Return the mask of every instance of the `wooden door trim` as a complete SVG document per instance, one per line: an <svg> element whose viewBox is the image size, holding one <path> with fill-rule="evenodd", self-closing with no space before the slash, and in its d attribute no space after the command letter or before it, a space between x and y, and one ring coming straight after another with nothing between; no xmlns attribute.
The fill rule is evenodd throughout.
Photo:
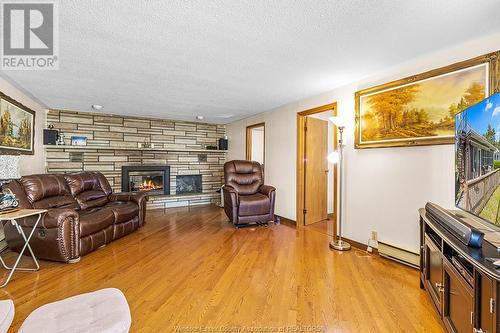
<svg viewBox="0 0 500 333"><path fill-rule="evenodd" d="M303 111L297 113L297 185L296 208L296 225L298 229L304 227L305 223L303 211L305 206L305 157L306 159L305 150L305 129L306 117L310 115L327 111L332 111L333 116L337 115L337 103L336 102ZM335 217L337 210L337 191L335 190L337 185L337 166L334 166L333 170L334 174L333 180L334 196L333 195L334 204L333 202ZM337 133L334 132L333 139L334 150L337 146ZM335 238L336 232L336 217L333 224L333 232Z"/></svg>
<svg viewBox="0 0 500 333"><path fill-rule="evenodd" d="M260 127L264 127L264 145L263 149L264 161L263 161L265 166L265 143L266 139L265 130L265 122L261 122L256 124L250 125L246 127L246 160L251 160L251 156L252 138L252 129L255 128Z"/></svg>

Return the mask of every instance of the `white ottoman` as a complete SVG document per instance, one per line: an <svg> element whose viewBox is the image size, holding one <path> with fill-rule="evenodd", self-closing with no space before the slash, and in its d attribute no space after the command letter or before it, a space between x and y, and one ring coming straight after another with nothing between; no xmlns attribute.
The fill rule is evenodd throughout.
<svg viewBox="0 0 500 333"><path fill-rule="evenodd" d="M131 324L131 317L129 307L125 297L120 290L113 288L109 288L75 296L59 301L44 305L32 312L26 319L18 332L21 333L37 333L48 332L52 333L61 332L70 332L74 333L81 332L120 333L128 332Z"/></svg>
<svg viewBox="0 0 500 333"><path fill-rule="evenodd" d="M14 305L13 301L9 299L10 300L1 300L0 303L0 333L7 333L12 322L14 315L15 312Z"/></svg>

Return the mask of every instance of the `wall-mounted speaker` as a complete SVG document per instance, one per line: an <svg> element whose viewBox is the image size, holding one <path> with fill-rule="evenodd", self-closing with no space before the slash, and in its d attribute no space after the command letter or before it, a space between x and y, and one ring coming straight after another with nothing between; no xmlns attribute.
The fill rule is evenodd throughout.
<svg viewBox="0 0 500 333"><path fill-rule="evenodd" d="M58 137L58 130L50 129L44 129L43 132L43 144L46 145L56 145Z"/></svg>
<svg viewBox="0 0 500 333"><path fill-rule="evenodd" d="M219 141L219 150L227 150L228 148L228 140L223 138L220 138Z"/></svg>

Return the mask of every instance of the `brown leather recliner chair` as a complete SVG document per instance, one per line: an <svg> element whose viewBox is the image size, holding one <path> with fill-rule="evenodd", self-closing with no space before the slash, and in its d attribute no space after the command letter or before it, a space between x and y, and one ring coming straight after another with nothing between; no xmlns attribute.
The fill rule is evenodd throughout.
<svg viewBox="0 0 500 333"><path fill-rule="evenodd" d="M274 221L275 192L275 188L271 186L263 184L263 178L261 165L257 162L242 160L228 161L224 165L224 169L225 185L223 189L224 193L224 209L226 214L232 223L236 226L266 223Z"/></svg>
<svg viewBox="0 0 500 333"><path fill-rule="evenodd" d="M17 180L13 180L5 186L11 190L19 201L19 208L38 209L47 209L29 243L38 258L42 259L66 262L76 262L82 256L95 250L100 247L126 235L136 230L145 223L147 194L143 192L131 193L113 193L110 185L106 178L100 172L80 172L71 174L44 174L24 176ZM9 223L4 223L4 229L7 242L10 249L19 252L24 243L16 229ZM24 230L29 233L36 221L36 216L16 220Z"/></svg>

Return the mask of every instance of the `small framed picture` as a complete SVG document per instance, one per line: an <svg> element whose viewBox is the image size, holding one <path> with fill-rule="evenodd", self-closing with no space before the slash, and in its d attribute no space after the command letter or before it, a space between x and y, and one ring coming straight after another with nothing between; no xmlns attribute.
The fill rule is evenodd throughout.
<svg viewBox="0 0 500 333"><path fill-rule="evenodd" d="M87 144L87 137L83 136L72 136L71 139L71 145L78 146L86 146Z"/></svg>

